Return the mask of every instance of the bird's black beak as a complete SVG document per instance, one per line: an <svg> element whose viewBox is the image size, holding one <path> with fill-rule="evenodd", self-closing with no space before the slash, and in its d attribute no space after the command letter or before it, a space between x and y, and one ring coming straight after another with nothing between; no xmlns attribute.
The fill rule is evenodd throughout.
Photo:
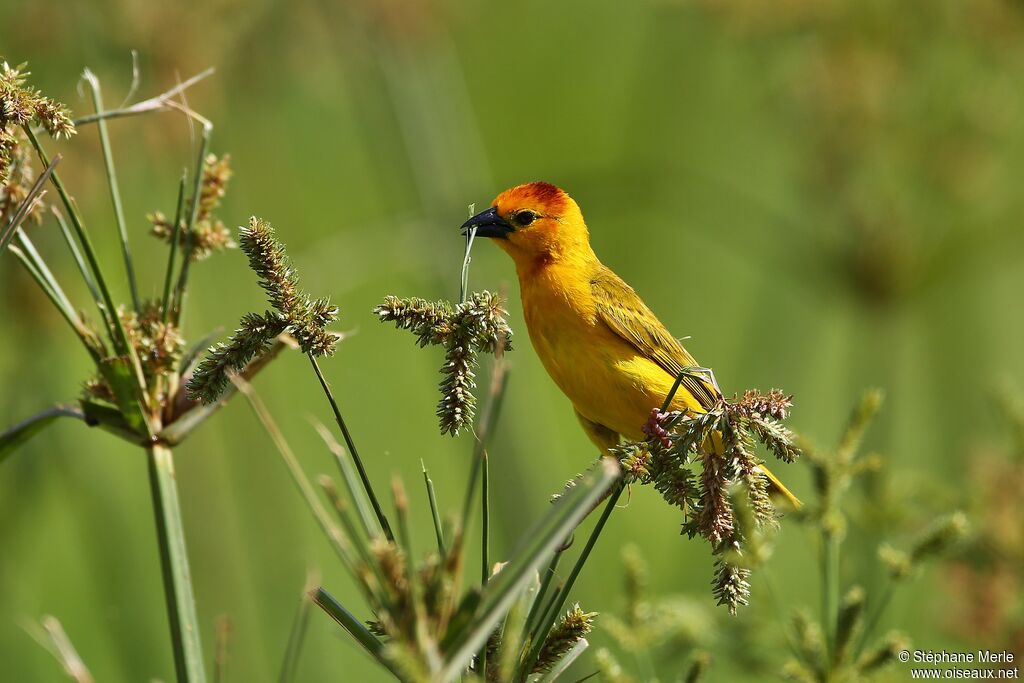
<svg viewBox="0 0 1024 683"><path fill-rule="evenodd" d="M464 235L468 234L471 228L476 228L476 235L482 237L506 239L508 234L513 231L513 227L499 215L496 207L492 207L475 215L465 222L461 227Z"/></svg>

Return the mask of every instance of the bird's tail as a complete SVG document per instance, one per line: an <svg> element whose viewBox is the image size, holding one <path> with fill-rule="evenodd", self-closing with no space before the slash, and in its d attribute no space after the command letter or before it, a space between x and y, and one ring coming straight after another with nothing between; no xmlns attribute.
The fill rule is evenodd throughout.
<svg viewBox="0 0 1024 683"><path fill-rule="evenodd" d="M766 467L763 463L758 467L767 479L772 493L782 497L795 509L799 509L803 507L803 503Z"/></svg>

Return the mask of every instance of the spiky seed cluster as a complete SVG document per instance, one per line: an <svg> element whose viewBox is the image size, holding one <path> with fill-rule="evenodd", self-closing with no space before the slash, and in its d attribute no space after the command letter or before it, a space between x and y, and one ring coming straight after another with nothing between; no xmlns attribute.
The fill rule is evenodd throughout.
<svg viewBox="0 0 1024 683"><path fill-rule="evenodd" d="M399 329L407 329L415 333L419 346L436 345L445 347L445 361L440 370L443 376L440 386L441 396L437 409L441 432L455 435L472 422L475 412L476 400L473 393L479 353L494 353L511 348L510 341L512 333L505 319L506 314L497 295L485 291L472 294L467 301L454 305L444 301L429 302L423 299L389 296L373 310L382 322L394 322Z"/></svg>
<svg viewBox="0 0 1024 683"><path fill-rule="evenodd" d="M562 618L557 626L552 629L541 650L536 664L531 673L536 673L548 671L566 653L591 631L596 613L584 613L577 602L567 612Z"/></svg>
<svg viewBox="0 0 1024 683"><path fill-rule="evenodd" d="M904 579L912 575L924 563L947 552L954 545L963 539L968 533L968 520L962 512L958 511L939 518L915 541L908 551L899 550L887 544L883 545L879 548L879 558L887 568L892 578L896 580Z"/></svg>
<svg viewBox="0 0 1024 683"><path fill-rule="evenodd" d="M706 413L653 410L644 428L645 441L624 443L615 450L629 481L653 485L666 501L683 512L682 532L690 537L701 536L709 542L720 563L714 580L715 594L733 613L746 599L749 568L768 553L762 543L761 532L776 527L776 515L768 490L768 482L755 451L757 440L781 460L789 463L799 455L792 433L781 424L792 404L791 398L777 389L766 394L750 391L733 400L722 400ZM744 488L744 524L738 524L733 488L736 484ZM743 551L749 543L753 552L744 558ZM693 464L699 465L699 476L695 476Z"/></svg>
<svg viewBox="0 0 1024 683"><path fill-rule="evenodd" d="M259 275L259 283L266 293L271 304L288 321L287 331L295 337L304 353L320 356L332 354L337 342L337 336L327 331L326 327L336 319L339 310L325 298L312 298L300 288L297 274L291 265L283 244L278 241L270 224L253 216L248 227L240 230L240 244L243 251L248 257L250 267Z"/></svg>
<svg viewBox="0 0 1024 683"><path fill-rule="evenodd" d="M753 390L748 390L740 397L734 399L729 403L732 413L748 416L755 414L771 417L778 420L785 420L792 405L792 397L777 389L772 389L766 394Z"/></svg>
<svg viewBox="0 0 1024 683"><path fill-rule="evenodd" d="M26 63L13 68L5 60L0 67L0 126L6 129L10 126L22 126L34 124L41 126L55 139L71 137L76 131L68 111L64 105L42 95L40 91L34 89L27 85L26 80L31 72L25 71Z"/></svg>
<svg viewBox="0 0 1024 683"><path fill-rule="evenodd" d="M268 351L273 340L287 329L287 321L278 312L268 311L262 315L254 313L248 313L241 319L239 328L234 332L227 343L219 343L209 349L206 357L201 361L187 386L189 396L208 404L216 401L226 389L230 381L230 373L241 371L254 359Z"/></svg>
<svg viewBox="0 0 1024 683"><path fill-rule="evenodd" d="M185 349L185 341L178 328L172 322L164 322L161 303L156 301L144 301L139 311L130 310L123 306L118 308L118 315L139 360L147 383L152 384L153 380L160 376L168 376L176 371ZM113 400L113 393L105 380L100 376L85 382L83 389L87 396L104 400Z"/></svg>
<svg viewBox="0 0 1024 683"><path fill-rule="evenodd" d="M750 584L749 585L750 570L736 566L724 560L718 559L716 563L715 573L712 582L712 591L718 605L723 605L727 607L731 615L735 615L739 606L744 606L748 604Z"/></svg>
<svg viewBox="0 0 1024 683"><path fill-rule="evenodd" d="M291 266L283 245L276 238L270 225L253 216L248 227L240 229L240 245L275 311L268 311L263 314L249 313L242 318L240 326L226 344L221 343L211 348L187 385L190 397L209 403L215 402L228 386L230 373L241 371L248 363L268 350L273 340L284 332L294 337L304 353L319 356L332 354L339 337L326 329L337 317L338 309L325 298L313 299L300 288L297 274Z"/></svg>
<svg viewBox="0 0 1024 683"><path fill-rule="evenodd" d="M123 307L118 312L130 340L140 360L147 379L173 372L184 353L185 341L177 327L172 323L163 321L162 304L156 301L145 301L139 312L127 310Z"/></svg>
<svg viewBox="0 0 1024 683"><path fill-rule="evenodd" d="M25 63L14 68L4 61L0 66L0 225L6 224L12 214L25 199L35 178L30 162L31 158L28 141L22 127L37 125L42 127L55 139L69 137L76 132L67 110L63 105L49 98L27 85L26 80L29 72L25 71ZM28 215L38 222L42 205L36 202Z"/></svg>
<svg viewBox="0 0 1024 683"><path fill-rule="evenodd" d="M213 153L205 158L196 222L190 237L185 228L184 219L179 227L178 236L179 246L191 248L190 258L197 261L205 259L214 253L226 250L237 246L231 238L230 232L223 222L213 215L226 193L227 184L232 175L230 164L230 155L226 154L219 158ZM151 234L168 242L174 234L174 221L158 211L146 216L151 225Z"/></svg>

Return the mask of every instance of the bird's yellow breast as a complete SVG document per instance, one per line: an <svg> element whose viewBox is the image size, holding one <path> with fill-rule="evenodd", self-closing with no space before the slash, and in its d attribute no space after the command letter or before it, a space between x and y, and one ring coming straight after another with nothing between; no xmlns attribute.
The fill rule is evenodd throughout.
<svg viewBox="0 0 1024 683"><path fill-rule="evenodd" d="M591 284L591 268L575 264L557 263L519 273L524 315L532 344L549 374L583 417L609 428L630 439L639 439L652 408L660 406L675 379L607 327L598 317ZM686 408L681 399L673 403L673 408Z"/></svg>

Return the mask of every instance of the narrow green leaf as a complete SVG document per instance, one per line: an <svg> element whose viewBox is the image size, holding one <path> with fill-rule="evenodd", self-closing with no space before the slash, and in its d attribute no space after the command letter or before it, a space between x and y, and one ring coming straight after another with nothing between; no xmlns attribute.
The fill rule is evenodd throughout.
<svg viewBox="0 0 1024 683"><path fill-rule="evenodd" d="M337 601L323 587L319 587L311 593L311 600L347 631L360 646L372 657L390 671L392 666L383 656L384 644L366 628L362 622Z"/></svg>
<svg viewBox="0 0 1024 683"><path fill-rule="evenodd" d="M100 372L114 393L115 400L130 429L142 435L147 434L148 426L145 415L137 400L135 377L129 359L122 357L103 359L98 365Z"/></svg>
<svg viewBox="0 0 1024 683"><path fill-rule="evenodd" d="M319 435L333 455L337 464L347 491L356 508L367 538L383 537L383 531L378 520L373 511L371 502L360 483L349 454L322 423L314 419L313 424Z"/></svg>
<svg viewBox="0 0 1024 683"><path fill-rule="evenodd" d="M17 424L0 434L0 464L21 445L60 417L69 417L84 420L84 416L81 411L70 405L57 405L41 412Z"/></svg>
<svg viewBox="0 0 1024 683"><path fill-rule="evenodd" d="M63 292L54 289L51 282L33 259L31 255L15 245L8 245L8 250L15 255L61 315L71 327L94 361L101 359L97 343L87 329L82 325L75 312L67 307Z"/></svg>
<svg viewBox="0 0 1024 683"><path fill-rule="evenodd" d="M12 216L11 220L0 232L0 250L7 246L14 234L18 229L41 192L44 185L61 159L59 153L47 166L45 170L38 176L26 195L25 199Z"/></svg>
<svg viewBox="0 0 1024 683"><path fill-rule="evenodd" d="M94 683L94 679L85 663L79 655L67 634L57 618L46 614L42 619L38 627L34 623L27 629L30 635L54 656L62 666L67 676L77 683Z"/></svg>
<svg viewBox="0 0 1024 683"><path fill-rule="evenodd" d="M189 215L186 225L185 243L182 255L182 263L175 289L173 316L175 322L180 328L182 321L185 296L190 266L192 261L192 252L195 226L199 212L200 197L204 172L205 161L213 128L212 124L205 122L203 129L194 172L192 191L189 207Z"/></svg>
<svg viewBox="0 0 1024 683"><path fill-rule="evenodd" d="M447 652L441 679L450 680L467 667L474 654L483 644L533 576L604 494L620 475L618 463L610 458L604 458L597 468L557 501L546 515L525 535L518 550L511 554L512 561L488 583L483 591L481 603L472 627L457 635Z"/></svg>
<svg viewBox="0 0 1024 683"><path fill-rule="evenodd" d="M439 552L442 556L446 553L445 548L443 531L437 503L434 485L421 458L421 467L425 485L427 492Z"/></svg>
<svg viewBox="0 0 1024 683"><path fill-rule="evenodd" d="M183 170L179 182L175 216L171 234L168 254L168 258L165 273L162 301L163 322L168 322L173 304L171 298L173 277L178 243L180 239L180 231L185 198L184 194L187 177L187 170Z"/></svg>
<svg viewBox="0 0 1024 683"><path fill-rule="evenodd" d="M100 399L84 398L79 401L86 424L90 427L98 427L134 444L139 444L142 436L131 430L122 413L118 407L112 403Z"/></svg>
<svg viewBox="0 0 1024 683"><path fill-rule="evenodd" d="M141 306L135 273L128 241L127 229L118 181L115 170L106 122L103 118L99 118L97 124L106 174L115 216L118 233L133 305L136 311L140 310ZM97 114L102 114L104 110L99 80L89 69L85 69L82 76L90 86L94 107Z"/></svg>
<svg viewBox="0 0 1024 683"><path fill-rule="evenodd" d="M300 655L303 647L308 626L312 602L312 592L316 590L318 581L317 572L311 572L307 579L293 623L279 677L279 683L288 683L294 680L298 665Z"/></svg>
<svg viewBox="0 0 1024 683"><path fill-rule="evenodd" d="M109 326L106 316L106 312L103 306L101 296L90 273L79 248L63 215L55 206L51 206L51 211L58 223L63 237L89 291L105 323Z"/></svg>
<svg viewBox="0 0 1024 683"><path fill-rule="evenodd" d="M140 399L145 397L145 384L140 364L137 355L117 314L117 309L106 282L96 254L77 209L58 174L51 171L50 179L68 213L97 287L107 314L107 320L110 326L111 340L117 354L127 356L131 361L137 380L137 391ZM49 168L51 163L31 127L24 124L22 127L41 162Z"/></svg>

